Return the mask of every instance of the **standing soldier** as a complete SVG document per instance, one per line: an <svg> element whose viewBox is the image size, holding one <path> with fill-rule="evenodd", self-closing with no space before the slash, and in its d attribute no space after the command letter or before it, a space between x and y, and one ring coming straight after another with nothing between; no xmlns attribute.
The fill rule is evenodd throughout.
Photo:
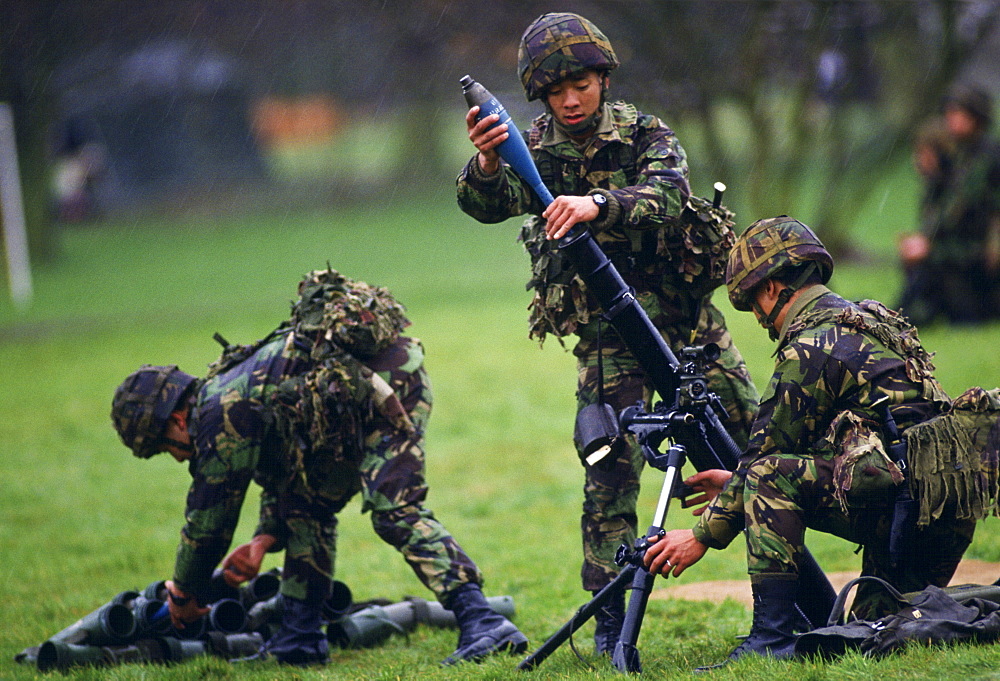
<svg viewBox="0 0 1000 681"><path fill-rule="evenodd" d="M722 281L726 252L732 243L731 214L691 195L686 155L672 130L656 117L640 113L631 103L608 101L609 73L620 64L609 41L593 23L573 13L552 13L541 16L526 29L519 46L519 75L529 102L541 98L546 110L524 135L543 181L557 198L546 208L518 174L502 162L496 147L512 133L494 114L476 123L477 106L466 117L469 136L478 151L459 175L457 190L461 209L482 223L497 223L517 215L528 215L520 236L532 259L530 336L543 342L547 334L579 337L573 352L578 362L578 413L602 399L617 412L653 395L644 372L617 333L602 324L601 310L570 263L559 252L556 241L579 223L587 223L599 245L613 262L658 330L676 353L685 345L715 342L723 354L707 373L712 390L722 398L728 412L726 427L739 445L745 444L758 396L719 310L711 303L711 293ZM618 546L633 542L637 525L636 504L644 459L633 440L601 465L586 466L582 522L584 588L595 593L614 579L619 569L613 559ZM623 595L597 614L596 651L611 654L619 637L624 611Z"/></svg>
<svg viewBox="0 0 1000 681"><path fill-rule="evenodd" d="M726 276L730 299L737 310L751 311L778 344L775 368L752 428L750 443L735 471L703 471L685 481L711 499L693 530L671 530L648 549L644 560L652 573L679 575L712 548L722 549L745 531L754 613L751 634L728 656L731 661L749 653L787 658L794 653L795 634L809 627L795 606L800 590L799 565L806 527L840 536L863 545L862 574L880 577L902 592L947 585L974 534L975 522L994 507L997 492L996 395L975 387L952 403L935 378L930 356L922 347L914 327L877 301L848 302L826 287L833 270L832 258L812 231L801 222L782 216L756 222L739 238L730 255ZM878 619L892 606L871 582L860 584L852 611L861 619ZM987 426L974 433L961 419L976 419L977 409L985 409ZM913 489L916 502L906 497Z"/></svg>
<svg viewBox="0 0 1000 681"><path fill-rule="evenodd" d="M226 580L232 587L257 575L265 552L285 550L281 590L284 606L280 630L265 643L257 658L271 657L288 664L325 663L328 639L321 629L322 605L332 592L337 514L359 492L376 534L399 551L421 581L456 617L460 630L458 648L444 663L479 659L498 650L524 651L528 642L515 625L489 608L480 588L482 576L476 565L423 503L428 490L424 476L423 438L432 403L420 340L399 335L409 323L400 304L385 289L372 287L328 269L312 272L301 283L291 319L256 344L228 348L202 380L171 366L142 366L120 385L113 398L112 419L122 441L141 459L167 450L178 462L188 461L192 479L173 578L168 583L170 619L180 628L208 612L198 604L213 572L231 542L250 481L262 486L259 524L251 541L235 549L222 563Z"/></svg>
<svg viewBox="0 0 1000 681"><path fill-rule="evenodd" d="M902 310L915 324L928 323L941 316L952 324L979 323L1000 317L1000 149L1000 145L989 135L993 117L993 106L990 96L978 87L958 84L947 96L944 109L943 124L951 150L949 170L936 196L930 223L922 230L920 247L911 265L920 268L926 281L933 282L924 288L924 301L911 301L911 306Z"/></svg>

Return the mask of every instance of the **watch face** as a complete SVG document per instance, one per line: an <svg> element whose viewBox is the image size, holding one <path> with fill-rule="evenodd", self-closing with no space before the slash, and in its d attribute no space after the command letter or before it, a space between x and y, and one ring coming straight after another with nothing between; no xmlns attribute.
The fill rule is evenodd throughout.
<svg viewBox="0 0 1000 681"><path fill-rule="evenodd" d="M606 203L607 199L604 195L600 194L595 194L591 196L593 200L596 204L601 205Z"/></svg>

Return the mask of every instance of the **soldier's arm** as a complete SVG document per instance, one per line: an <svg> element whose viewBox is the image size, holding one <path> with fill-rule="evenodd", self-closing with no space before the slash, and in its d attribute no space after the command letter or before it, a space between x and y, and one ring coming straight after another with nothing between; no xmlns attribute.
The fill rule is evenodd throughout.
<svg viewBox="0 0 1000 681"><path fill-rule="evenodd" d="M768 386L763 393L760 408L751 430L750 442L728 485L708 507L693 529L695 538L711 548L723 548L733 541L745 527L744 489L749 465L762 456L774 453L805 453L817 436L816 427L831 410L835 398L830 389L829 355L812 346L793 344L783 348Z"/></svg>
<svg viewBox="0 0 1000 681"><path fill-rule="evenodd" d="M635 229L648 229L655 228L679 216L690 194L686 153L674 133L655 117L647 116L640 119L641 126L635 144L637 178L634 185L612 190L595 190L607 195L615 205L608 213L609 219L603 222L591 223L591 228L597 233L615 225Z"/></svg>
<svg viewBox="0 0 1000 681"><path fill-rule="evenodd" d="M183 591L199 595L209 583L212 573L230 546L239 518L240 512L256 461L254 453L238 446L225 446L221 455L218 448L201 445L199 449L198 465L193 472L193 479L187 498L186 519L176 557L173 581Z"/></svg>

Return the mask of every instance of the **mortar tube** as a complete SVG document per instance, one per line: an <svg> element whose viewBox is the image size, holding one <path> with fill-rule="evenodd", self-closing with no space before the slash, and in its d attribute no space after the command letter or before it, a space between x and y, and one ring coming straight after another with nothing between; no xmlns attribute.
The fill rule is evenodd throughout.
<svg viewBox="0 0 1000 681"><path fill-rule="evenodd" d="M98 646L76 644L59 641L48 640L41 645L37 659L37 667L39 671L46 672L55 669L66 669L76 666L101 666L108 663L106 652Z"/></svg>
<svg viewBox="0 0 1000 681"><path fill-rule="evenodd" d="M178 662L195 657L209 654L209 646L205 641L197 640L190 640L167 637L163 637L159 639L165 650L165 660L169 662Z"/></svg>
<svg viewBox="0 0 1000 681"><path fill-rule="evenodd" d="M353 602L353 596L351 590L345 583L335 580L333 580L332 587L331 595L324 602L322 608L322 616L329 622L334 621L348 614Z"/></svg>
<svg viewBox="0 0 1000 681"><path fill-rule="evenodd" d="M246 630L257 631L269 623L276 623L280 622L284 609L284 604L283 597L280 593L267 600L256 603L247 612Z"/></svg>
<svg viewBox="0 0 1000 681"><path fill-rule="evenodd" d="M107 603L82 618L68 627L50 637L47 641L74 644L84 644L95 646L125 643L134 636L137 628L135 617L129 608L119 603Z"/></svg>

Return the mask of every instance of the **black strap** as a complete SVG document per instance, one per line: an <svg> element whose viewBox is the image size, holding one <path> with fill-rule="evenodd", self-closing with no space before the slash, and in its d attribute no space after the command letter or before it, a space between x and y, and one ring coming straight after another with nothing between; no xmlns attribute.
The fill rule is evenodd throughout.
<svg viewBox="0 0 1000 681"><path fill-rule="evenodd" d="M874 582L881 585L897 602L904 606L912 605L912 603L888 582L878 577L862 575L849 581L840 591L833 605L827 622L827 626L835 626L844 620L845 608L846 601L852 588L859 583L867 581Z"/></svg>
<svg viewBox="0 0 1000 681"><path fill-rule="evenodd" d="M598 377L598 404L604 404L604 382L603 361L602 338L602 332L603 320L599 315L597 327L597 355Z"/></svg>

